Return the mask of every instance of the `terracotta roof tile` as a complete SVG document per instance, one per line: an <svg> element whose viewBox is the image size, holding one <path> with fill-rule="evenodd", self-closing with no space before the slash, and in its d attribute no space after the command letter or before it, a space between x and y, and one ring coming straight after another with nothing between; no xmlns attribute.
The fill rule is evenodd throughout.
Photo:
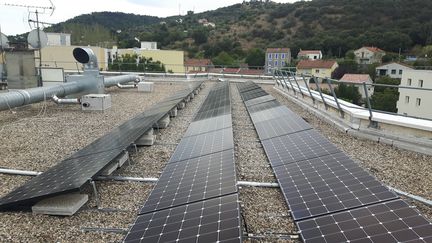
<svg viewBox="0 0 432 243"><path fill-rule="evenodd" d="M209 59L189 59L185 61L185 65L188 66L206 66L211 65L211 60Z"/></svg>
<svg viewBox="0 0 432 243"><path fill-rule="evenodd" d="M337 62L333 60L302 60L297 64L297 68L299 69L303 69L320 68L324 68L328 69L332 67Z"/></svg>
<svg viewBox="0 0 432 243"><path fill-rule="evenodd" d="M370 76L367 74L346 74L339 80L341 81L355 83L361 83L371 81Z"/></svg>
<svg viewBox="0 0 432 243"><path fill-rule="evenodd" d="M267 51L265 52L270 53L286 53L290 52L290 48L267 48Z"/></svg>
<svg viewBox="0 0 432 243"><path fill-rule="evenodd" d="M321 51L319 50L301 50L298 54L298 55L302 55L315 54L321 54Z"/></svg>

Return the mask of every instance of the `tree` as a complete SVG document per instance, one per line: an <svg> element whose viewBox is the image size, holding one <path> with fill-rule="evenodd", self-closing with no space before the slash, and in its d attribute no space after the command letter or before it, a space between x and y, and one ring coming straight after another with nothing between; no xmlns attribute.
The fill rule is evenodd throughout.
<svg viewBox="0 0 432 243"><path fill-rule="evenodd" d="M204 30L203 28L199 28L199 29L194 30L192 34L192 37L197 45L199 45L207 42L208 38L208 31Z"/></svg>
<svg viewBox="0 0 432 243"><path fill-rule="evenodd" d="M354 74L359 72L358 64L352 59L347 59L349 60L345 60L338 62L339 67L335 69L332 74L332 78L336 79L340 79L341 78L347 73L349 73Z"/></svg>
<svg viewBox="0 0 432 243"><path fill-rule="evenodd" d="M378 87L380 86L374 88L374 93L371 98L371 104L373 109L391 112L397 112L396 104L399 98L399 93L397 87ZM400 84L400 79L393 79L387 76L384 76L377 79L375 83L379 84L394 85L396 86Z"/></svg>
<svg viewBox="0 0 432 243"><path fill-rule="evenodd" d="M265 63L265 54L263 50L257 48L253 48L248 51L245 61L250 67L263 67Z"/></svg>
<svg viewBox="0 0 432 243"><path fill-rule="evenodd" d="M232 66L236 63L235 62L234 58L227 53L223 51L219 53L219 55L214 58L213 59L212 61L214 65L225 66Z"/></svg>
<svg viewBox="0 0 432 243"><path fill-rule="evenodd" d="M345 83L340 83L337 89L335 89L335 92L338 98L342 98L342 99L354 104L359 105L361 105L362 98L360 93L358 89L359 86L349 85L343 84Z"/></svg>

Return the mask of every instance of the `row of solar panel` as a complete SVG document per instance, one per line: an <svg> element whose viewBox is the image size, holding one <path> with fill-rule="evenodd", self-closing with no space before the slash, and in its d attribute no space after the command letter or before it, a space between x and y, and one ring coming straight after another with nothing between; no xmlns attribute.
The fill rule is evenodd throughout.
<svg viewBox="0 0 432 243"><path fill-rule="evenodd" d="M22 185L0 199L0 209L15 209L23 207L28 208L41 199L59 194L77 190L97 175L114 159L131 144L133 143L179 103L201 86L202 82L192 82L186 89L179 92L175 95L175 99L170 97L155 105L149 109L130 120L115 128L110 132L90 144L59 163L45 172Z"/></svg>
<svg viewBox="0 0 432 243"><path fill-rule="evenodd" d="M305 242L346 242L350 241L371 242L398 242L412 240L420 242L426 242L432 240L432 225L416 211L412 209L356 163L325 138L313 129L300 117L273 99L257 85L253 83L245 83L238 86L275 174L288 205Z"/></svg>
<svg viewBox="0 0 432 243"><path fill-rule="evenodd" d="M141 209L138 217L125 238L125 242L241 242L240 214L237 191L234 158L234 150L229 87L228 83L215 84L200 108L162 173L156 185Z"/></svg>

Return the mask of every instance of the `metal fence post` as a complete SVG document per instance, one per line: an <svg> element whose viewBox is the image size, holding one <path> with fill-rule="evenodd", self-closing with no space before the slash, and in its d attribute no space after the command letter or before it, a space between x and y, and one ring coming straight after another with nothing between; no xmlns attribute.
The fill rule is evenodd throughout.
<svg viewBox="0 0 432 243"><path fill-rule="evenodd" d="M290 79L290 76L288 72L284 71L281 72L284 73L287 75L287 79L290 84L291 87L293 91L295 96L297 97L297 93L296 90L295 90L293 85ZM285 75L282 76L285 78Z"/></svg>
<svg viewBox="0 0 432 243"><path fill-rule="evenodd" d="M373 115L371 104L367 88L366 82L363 82L363 86L366 98L367 107L369 111L369 127L377 128L377 122L372 121Z"/></svg>
<svg viewBox="0 0 432 243"><path fill-rule="evenodd" d="M304 97L304 95L298 82L297 81L296 77L295 76L296 74L295 73L292 75L295 82L296 83L300 93L302 96L303 99Z"/></svg>
<svg viewBox="0 0 432 243"><path fill-rule="evenodd" d="M303 74L301 74L301 76L309 93L311 98L313 102L314 105L315 103L316 102L314 97L313 96L313 95L309 87L309 85L305 78Z"/></svg>
<svg viewBox="0 0 432 243"><path fill-rule="evenodd" d="M318 81L313 75L311 79L313 79L316 85L318 91L319 91L321 98L326 110L328 109L328 107L327 103L326 103L320 87L318 83Z"/></svg>
<svg viewBox="0 0 432 243"><path fill-rule="evenodd" d="M330 80L327 78L323 79L327 82L333 96L336 103L342 119L343 117L344 119L344 113L341 107L339 102L332 85Z"/></svg>

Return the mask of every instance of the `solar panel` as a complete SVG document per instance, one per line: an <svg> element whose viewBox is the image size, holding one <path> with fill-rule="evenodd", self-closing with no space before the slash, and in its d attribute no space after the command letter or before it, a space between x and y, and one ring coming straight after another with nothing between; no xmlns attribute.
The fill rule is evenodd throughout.
<svg viewBox="0 0 432 243"><path fill-rule="evenodd" d="M248 106L247 109L249 113L253 113L269 109L281 106L279 102L276 100L272 100L270 101L264 102L259 104Z"/></svg>
<svg viewBox="0 0 432 243"><path fill-rule="evenodd" d="M302 237L306 243L319 242L432 242L432 224L422 216L415 209L411 208L402 200L396 200L387 202L338 213L298 222L297 225L300 231Z"/></svg>
<svg viewBox="0 0 432 243"><path fill-rule="evenodd" d="M295 115L289 116L284 116L262 122L255 123L255 127L259 136L260 140L265 140L271 138L290 134L306 130L313 129L309 124L299 117Z"/></svg>
<svg viewBox="0 0 432 243"><path fill-rule="evenodd" d="M169 162L170 163L184 160L226 150L234 148L233 139L233 132L231 127L229 128L223 129L207 133L189 137L183 138L177 147Z"/></svg>
<svg viewBox="0 0 432 243"><path fill-rule="evenodd" d="M232 119L230 114L226 114L228 115L223 115L210 118L209 119L199 120L191 123L186 132L184 136L185 137L187 137L205 133L212 131L219 130L225 128L231 127L232 125Z"/></svg>
<svg viewBox="0 0 432 243"><path fill-rule="evenodd" d="M308 130L300 132L277 137L262 141L263 147L273 168L281 165L318 157L330 154L341 152L338 148L317 132L314 130Z"/></svg>
<svg viewBox="0 0 432 243"><path fill-rule="evenodd" d="M289 117L298 118L298 120L301 120L301 118L286 107L284 106L278 106L276 107L271 108L264 110L258 111L253 113L249 113L251 118L254 123L259 123L265 121L279 118L284 117Z"/></svg>
<svg viewBox="0 0 432 243"><path fill-rule="evenodd" d="M251 99L245 102L245 104L247 107L270 101L275 100L275 98L274 97L270 95L265 95L267 96L263 96L253 99Z"/></svg>
<svg viewBox="0 0 432 243"><path fill-rule="evenodd" d="M185 205L138 216L127 235L124 242L180 242L201 242L205 243L210 242L242 242L240 222L240 212L237 194L226 196Z"/></svg>
<svg viewBox="0 0 432 243"><path fill-rule="evenodd" d="M334 154L284 165L273 168L287 202L293 215L294 220L299 220L307 218L349 209L370 204L397 198L397 195L391 192L356 163L343 153Z"/></svg>
<svg viewBox="0 0 432 243"><path fill-rule="evenodd" d="M242 96L244 101L246 101L257 98L259 97L268 95L268 93L261 89L256 89L247 92L241 93L241 97Z"/></svg>
<svg viewBox="0 0 432 243"><path fill-rule="evenodd" d="M209 155L186 160L181 162L168 164L159 179L158 182L140 212L140 214L168 208L224 195L231 194L237 192L236 179L236 174L234 162L234 152L233 149L215 153Z"/></svg>
<svg viewBox="0 0 432 243"><path fill-rule="evenodd" d="M168 106L175 106L175 102L169 101L164 103L159 107L156 105L149 109L151 114L148 112L141 113L130 120L115 128L109 133L96 140L68 158L60 162L43 173L22 185L0 199L0 209L16 209L22 207L28 207L40 200L46 197L77 190L87 183L89 179L93 178L101 171L125 149L145 132L153 126L153 124L164 116L163 111L166 113L171 109L167 109ZM188 88L184 94L188 94L193 91ZM198 87L201 83L197 83L194 87Z"/></svg>
<svg viewBox="0 0 432 243"><path fill-rule="evenodd" d="M238 82L237 87L240 93L242 93L252 89L260 88L259 86L251 81L247 81L249 82L239 83Z"/></svg>
<svg viewBox="0 0 432 243"><path fill-rule="evenodd" d="M212 118L214 117L226 115L231 113L231 106L223 106L216 109L209 110L204 112L197 113L193 121L197 121Z"/></svg>

